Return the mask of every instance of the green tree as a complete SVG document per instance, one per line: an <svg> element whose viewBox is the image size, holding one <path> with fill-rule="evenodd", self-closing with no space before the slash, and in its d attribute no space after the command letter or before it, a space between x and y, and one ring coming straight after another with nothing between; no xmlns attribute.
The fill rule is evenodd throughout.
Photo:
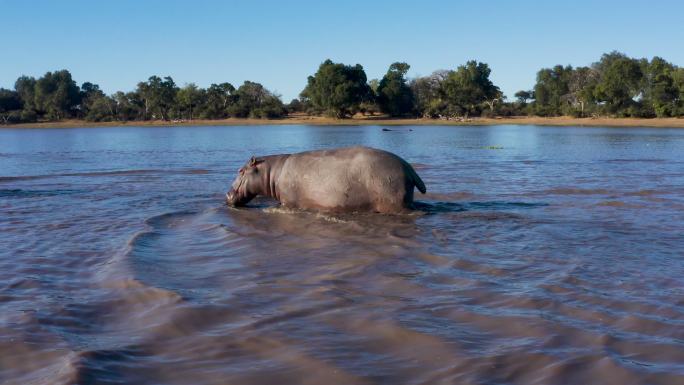
<svg viewBox="0 0 684 385"><path fill-rule="evenodd" d="M121 91L117 91L112 98L115 103L115 119L122 121L139 120L144 120L146 115L145 114L144 102L137 92L131 92L125 93Z"/></svg>
<svg viewBox="0 0 684 385"><path fill-rule="evenodd" d="M138 83L137 93L139 94L144 104L144 119L155 119L168 120L170 116L170 112L173 107L175 102L175 98L178 88L173 80L170 76L164 77L163 79L157 76L151 76L147 82L142 82Z"/></svg>
<svg viewBox="0 0 684 385"><path fill-rule="evenodd" d="M670 63L659 57L654 57L646 67L646 81L644 93L644 102L650 104L657 116L661 117L676 116L678 109L679 90L675 80L675 75L676 67Z"/></svg>
<svg viewBox="0 0 684 385"><path fill-rule="evenodd" d="M596 66L601 75L594 91L594 96L598 102L603 103L605 111L611 114L624 115L632 115L635 113L630 113L630 107L634 107L636 98L642 93L642 88L643 74L641 66L638 60L630 58L623 54L615 52L603 55L600 61Z"/></svg>
<svg viewBox="0 0 684 385"><path fill-rule="evenodd" d="M179 118L188 118L191 122L195 114L197 114L198 106L203 106L206 95L205 90L199 88L193 83L191 83L178 90L176 94L176 103L178 110L177 114Z"/></svg>
<svg viewBox="0 0 684 385"><path fill-rule="evenodd" d="M516 97L519 104L525 106L528 102L528 100L534 99L534 91L530 90L519 90L521 91L517 91L514 95Z"/></svg>
<svg viewBox="0 0 684 385"><path fill-rule="evenodd" d="M281 117L286 113L285 108L279 97L266 89L261 84L249 81L245 81L236 91L236 102L229 107L229 112L231 116L243 118L245 117L258 118L276 118Z"/></svg>
<svg viewBox="0 0 684 385"><path fill-rule="evenodd" d="M89 121L111 121L115 115L115 101L100 90L99 85L88 82L86 82L81 85L79 110L82 116Z"/></svg>
<svg viewBox="0 0 684 385"><path fill-rule="evenodd" d="M35 78L26 76L20 76L15 83L15 89L19 96L22 102L22 121L34 121L37 117L35 102L35 88L36 82Z"/></svg>
<svg viewBox="0 0 684 385"><path fill-rule="evenodd" d="M88 106L85 119L89 121L112 121L116 116L117 103L115 99L109 96L102 94L91 95L88 101Z"/></svg>
<svg viewBox="0 0 684 385"><path fill-rule="evenodd" d="M377 95L380 82L381 81L376 78L372 79L367 82L370 89L372 93L373 94Z"/></svg>
<svg viewBox="0 0 684 385"><path fill-rule="evenodd" d="M4 124L20 121L21 112L23 105L19 93L15 91L2 88L0 88L0 122Z"/></svg>
<svg viewBox="0 0 684 385"><path fill-rule="evenodd" d="M48 72L42 77L37 80L35 84L35 95L34 97L36 110L50 120L57 120L75 115L80 102L80 90L76 83L72 78L68 70L59 70L61 71Z"/></svg>
<svg viewBox="0 0 684 385"><path fill-rule="evenodd" d="M493 111L494 102L502 98L502 94L498 87L493 84L489 78L491 71L487 64L474 61L468 61L465 65L459 66L456 71L451 72L443 84L444 93L448 106L449 114L464 115L478 113L480 104L487 103Z"/></svg>
<svg viewBox="0 0 684 385"><path fill-rule="evenodd" d="M209 119L219 119L227 117L229 107L234 103L236 98L235 93L236 90L232 84L225 82L227 83L213 84L206 90L206 99L202 111L202 116Z"/></svg>
<svg viewBox="0 0 684 385"><path fill-rule="evenodd" d="M414 109L414 98L412 90L407 84L405 76L410 67L407 63L396 62L391 64L387 72L380 82L377 88L377 100L381 111L392 116L400 116L412 113Z"/></svg>
<svg viewBox="0 0 684 385"><path fill-rule="evenodd" d="M594 94L599 78L599 74L596 69L589 67L578 67L570 72L567 87L568 85L568 94L566 94L564 98L572 109L571 113L580 117L584 117L587 106L594 102Z"/></svg>
<svg viewBox="0 0 684 385"><path fill-rule="evenodd" d="M426 118L435 118L447 114L447 103L445 99L443 84L453 71L443 70L434 71L430 76L416 78L410 81L409 86L413 92L417 114Z"/></svg>
<svg viewBox="0 0 684 385"><path fill-rule="evenodd" d="M684 116L684 68L678 67L673 71L672 75L674 84L678 91L678 95L675 102L677 109L673 115L678 116Z"/></svg>
<svg viewBox="0 0 684 385"><path fill-rule="evenodd" d="M306 106L303 102L296 98L294 98L286 105L286 109L288 113L292 114L293 113L301 113L306 111Z"/></svg>
<svg viewBox="0 0 684 385"><path fill-rule="evenodd" d="M569 87L570 77L573 71L571 66L556 65L552 68L544 68L537 73L537 80L534 89L535 100L534 105L534 110L537 115L546 116L557 116L562 114L565 97L569 92Z"/></svg>
<svg viewBox="0 0 684 385"><path fill-rule="evenodd" d="M329 59L320 64L318 71L313 76L309 76L307 85L300 95L302 99L310 102L315 111L336 118L343 118L353 114L358 110L360 103L371 98L371 91L367 82L367 78L362 66L358 64L354 66L345 65L340 63L334 63Z"/></svg>
<svg viewBox="0 0 684 385"><path fill-rule="evenodd" d="M81 92L80 90L82 100L85 99L90 96L95 95L102 96L105 94L101 90L99 86L99 85L91 83L92 82L84 82L81 86Z"/></svg>

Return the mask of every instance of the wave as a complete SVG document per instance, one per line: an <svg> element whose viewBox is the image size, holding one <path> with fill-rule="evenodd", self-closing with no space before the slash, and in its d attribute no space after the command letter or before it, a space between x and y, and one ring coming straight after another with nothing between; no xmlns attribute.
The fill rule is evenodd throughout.
<svg viewBox="0 0 684 385"><path fill-rule="evenodd" d="M180 175L186 174L189 175L198 175L209 174L213 172L212 170L198 168L196 169L142 169L122 170L100 171L50 174L37 175L15 176L0 176L0 182L10 182L50 178L61 177L97 177L118 176L141 175L175 174Z"/></svg>
<svg viewBox="0 0 684 385"><path fill-rule="evenodd" d="M498 211L503 210L530 209L548 206L548 203L534 202L497 201L482 201L464 202L416 201L413 206L418 210L431 214L454 212L473 211Z"/></svg>
<svg viewBox="0 0 684 385"><path fill-rule="evenodd" d="M559 187L546 190L540 192L541 195L548 195L546 194L555 195L607 195L611 193L609 190L600 188L594 189L579 188L565 187Z"/></svg>
<svg viewBox="0 0 684 385"><path fill-rule="evenodd" d="M45 197L63 195L68 195L78 193L82 191L78 190L68 189L46 190L36 190L14 189L0 189L0 198L24 198Z"/></svg>
<svg viewBox="0 0 684 385"><path fill-rule="evenodd" d="M617 163L627 163L640 162L659 163L670 162L669 160L663 159L641 158L617 158L613 159L610 159L598 161L598 162ZM681 162L677 162L675 163L679 163Z"/></svg>

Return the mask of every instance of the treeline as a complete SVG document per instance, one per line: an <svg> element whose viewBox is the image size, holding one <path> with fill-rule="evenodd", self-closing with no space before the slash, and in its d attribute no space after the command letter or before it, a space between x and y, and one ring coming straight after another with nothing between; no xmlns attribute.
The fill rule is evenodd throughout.
<svg viewBox="0 0 684 385"><path fill-rule="evenodd" d="M505 116L522 115L555 116L568 115L578 117L596 116L649 118L656 117L684 117L684 69L655 56L652 60L631 58L616 51L605 55L597 62L585 67L557 66L539 70L534 89L515 92L515 100L508 101L497 86L490 79L491 70L486 63L470 61L454 70L442 70L425 77L406 79L409 64L393 63L382 79L367 81L361 65L347 66L329 61L322 63L317 73L309 77L307 86L300 95L302 108L310 113L327 115L340 118L358 113L379 112L392 116L416 116L428 118L450 118L474 116Z"/></svg>
<svg viewBox="0 0 684 385"><path fill-rule="evenodd" d="M453 70L439 70L428 76L408 79L406 75L410 67L407 63L397 62L390 65L386 74L380 79L368 80L363 67L358 64L352 66L327 60L320 65L316 73L308 77L306 86L298 98L285 105L278 96L258 83L247 81L236 89L231 83L213 84L205 90L192 83L179 88L171 77L152 76L147 81L139 83L134 91L107 95L95 84L86 81L79 87L67 70L49 72L39 79L23 76L16 80L14 90L0 89L0 120L5 123L28 122L73 118L94 121L175 120L239 118L278 118L290 113L304 113L341 118L347 118L359 113L367 115L384 114L392 117L465 118L472 116L502 116L525 115L552 116L569 115L578 117L597 116L626 117L684 117L684 69L655 56L652 60L631 58L616 51L602 56L598 62L583 67L557 66L539 70L534 89L515 92L515 100L508 100L490 79L491 70L485 62L469 61Z"/></svg>
<svg viewBox="0 0 684 385"><path fill-rule="evenodd" d="M655 117L675 117L684 116L684 68L679 67L659 57L655 57L650 60L630 58L621 53L614 52L603 55L599 61L589 66L573 68L572 66L557 66L540 70L537 74L537 80L533 90L520 91L515 94L519 104L525 106L524 111L532 115L547 116L570 115L578 117L593 116L632 117L648 118Z"/></svg>
<svg viewBox="0 0 684 385"><path fill-rule="evenodd" d="M16 81L14 90L0 89L0 118L5 123L32 122L43 120L53 121L68 118L95 121L187 120L198 119L221 119L230 117L247 118L274 118L283 116L286 112L283 104L279 97L268 90L258 83L246 81L237 89L229 83L213 84L205 90L192 83L179 88L171 77L152 76L147 81L138 83L137 88L133 91L125 93L120 91L108 96L95 84L86 81L79 87L67 69L48 73L39 79L23 76Z"/></svg>
<svg viewBox="0 0 684 385"><path fill-rule="evenodd" d="M361 65L350 66L326 60L314 75L309 77L307 86L300 95L299 108L311 114L321 114L338 118L348 117L358 113L382 113L393 117L412 116L421 116L430 117L479 115L487 105L492 109L497 100L501 100L503 96L498 87L489 80L490 70L487 64L474 61L470 61L453 71L439 71L428 77L407 80L406 74L410 67L407 63L398 62L391 64L386 74L379 80L375 79L367 82L365 73Z"/></svg>

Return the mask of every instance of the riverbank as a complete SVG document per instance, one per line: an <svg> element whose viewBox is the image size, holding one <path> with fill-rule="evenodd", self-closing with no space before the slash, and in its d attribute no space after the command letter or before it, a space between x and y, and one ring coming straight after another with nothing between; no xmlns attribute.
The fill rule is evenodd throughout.
<svg viewBox="0 0 684 385"><path fill-rule="evenodd" d="M296 115L278 119L236 119L177 121L179 122L161 121L91 122L80 120L67 120L56 122L46 122L5 125L0 125L0 128L67 128L90 127L149 126L220 126L265 125L384 125L388 126L409 125L531 125L556 126L648 127L661 127L684 128L684 118L659 118L649 119L627 118L583 118L561 117L517 117L495 118L473 118L465 120L450 120L414 118L357 117L350 119L335 119L323 117L300 115Z"/></svg>

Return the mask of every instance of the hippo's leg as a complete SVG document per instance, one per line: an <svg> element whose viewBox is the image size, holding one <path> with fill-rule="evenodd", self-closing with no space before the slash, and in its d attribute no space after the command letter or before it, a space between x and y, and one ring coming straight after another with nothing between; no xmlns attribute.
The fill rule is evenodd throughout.
<svg viewBox="0 0 684 385"><path fill-rule="evenodd" d="M402 213L409 212L412 206L412 202L409 203L405 197L401 196L397 196L392 199L382 199L375 202L374 207L374 211L379 213L392 214L397 214Z"/></svg>

